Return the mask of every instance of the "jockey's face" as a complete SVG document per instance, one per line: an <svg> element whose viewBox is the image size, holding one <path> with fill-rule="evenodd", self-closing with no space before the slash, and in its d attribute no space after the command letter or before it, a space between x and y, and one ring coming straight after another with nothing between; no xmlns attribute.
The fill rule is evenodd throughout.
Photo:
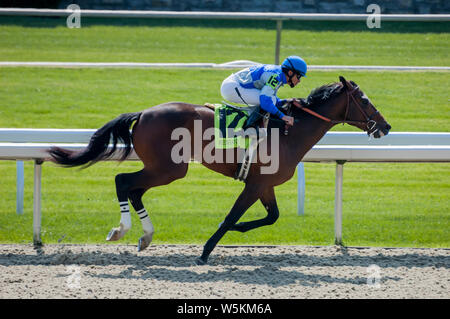
<svg viewBox="0 0 450 319"><path fill-rule="evenodd" d="M294 88L300 81L301 77L297 76L292 70L288 70L286 77L287 81L291 88Z"/></svg>

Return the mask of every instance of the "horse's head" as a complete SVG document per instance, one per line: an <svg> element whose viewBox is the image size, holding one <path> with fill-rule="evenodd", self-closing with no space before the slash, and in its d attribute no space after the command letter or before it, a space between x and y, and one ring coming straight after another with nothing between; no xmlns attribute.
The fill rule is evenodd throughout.
<svg viewBox="0 0 450 319"><path fill-rule="evenodd" d="M345 113L342 122L355 126L367 132L368 135L377 138L387 135L390 131L391 127L380 113L374 106L368 97L361 90L357 84L352 81L347 81L344 77L340 76L339 78L346 95L346 100Z"/></svg>

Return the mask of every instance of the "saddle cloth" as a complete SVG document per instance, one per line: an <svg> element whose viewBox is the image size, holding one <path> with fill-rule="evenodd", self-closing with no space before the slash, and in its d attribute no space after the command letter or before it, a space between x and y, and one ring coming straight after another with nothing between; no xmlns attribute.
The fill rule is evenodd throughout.
<svg viewBox="0 0 450 319"><path fill-rule="evenodd" d="M244 132L243 128L248 118L248 111L244 109L240 110L239 108L225 104L213 104L215 113L214 116L215 148L219 149L224 149L239 148L248 149L250 141L248 137L244 136L243 132Z"/></svg>

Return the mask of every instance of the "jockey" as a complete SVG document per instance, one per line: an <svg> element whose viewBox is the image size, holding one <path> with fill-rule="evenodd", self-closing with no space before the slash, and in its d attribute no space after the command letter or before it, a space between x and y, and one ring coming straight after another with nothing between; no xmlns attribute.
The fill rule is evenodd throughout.
<svg viewBox="0 0 450 319"><path fill-rule="evenodd" d="M221 94L224 99L234 103L245 104L251 108L247 127L254 123L259 117L258 112L254 112L258 106L263 110L275 115L281 119L288 125L292 126L294 121L293 117L286 115L278 109L290 100L281 100L276 95L279 88L287 83L293 89L300 81L301 77L306 77L307 69L307 65L303 59L297 56L290 56L285 59L281 65L260 64L242 70L231 75L223 81L221 88ZM253 114L257 116L250 116Z"/></svg>

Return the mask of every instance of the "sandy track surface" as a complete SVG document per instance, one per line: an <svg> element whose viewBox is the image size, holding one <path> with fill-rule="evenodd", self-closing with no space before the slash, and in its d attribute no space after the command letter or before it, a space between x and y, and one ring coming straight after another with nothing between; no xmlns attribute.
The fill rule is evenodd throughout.
<svg viewBox="0 0 450 319"><path fill-rule="evenodd" d="M358 248L291 246L255 247L232 247L218 246L211 255L208 266L195 266L194 261L201 253L203 247L194 245L155 245L140 253L136 252L136 246L126 245L48 245L36 250L30 245L0 245L0 298L297 298L450 298L450 249Z"/></svg>

